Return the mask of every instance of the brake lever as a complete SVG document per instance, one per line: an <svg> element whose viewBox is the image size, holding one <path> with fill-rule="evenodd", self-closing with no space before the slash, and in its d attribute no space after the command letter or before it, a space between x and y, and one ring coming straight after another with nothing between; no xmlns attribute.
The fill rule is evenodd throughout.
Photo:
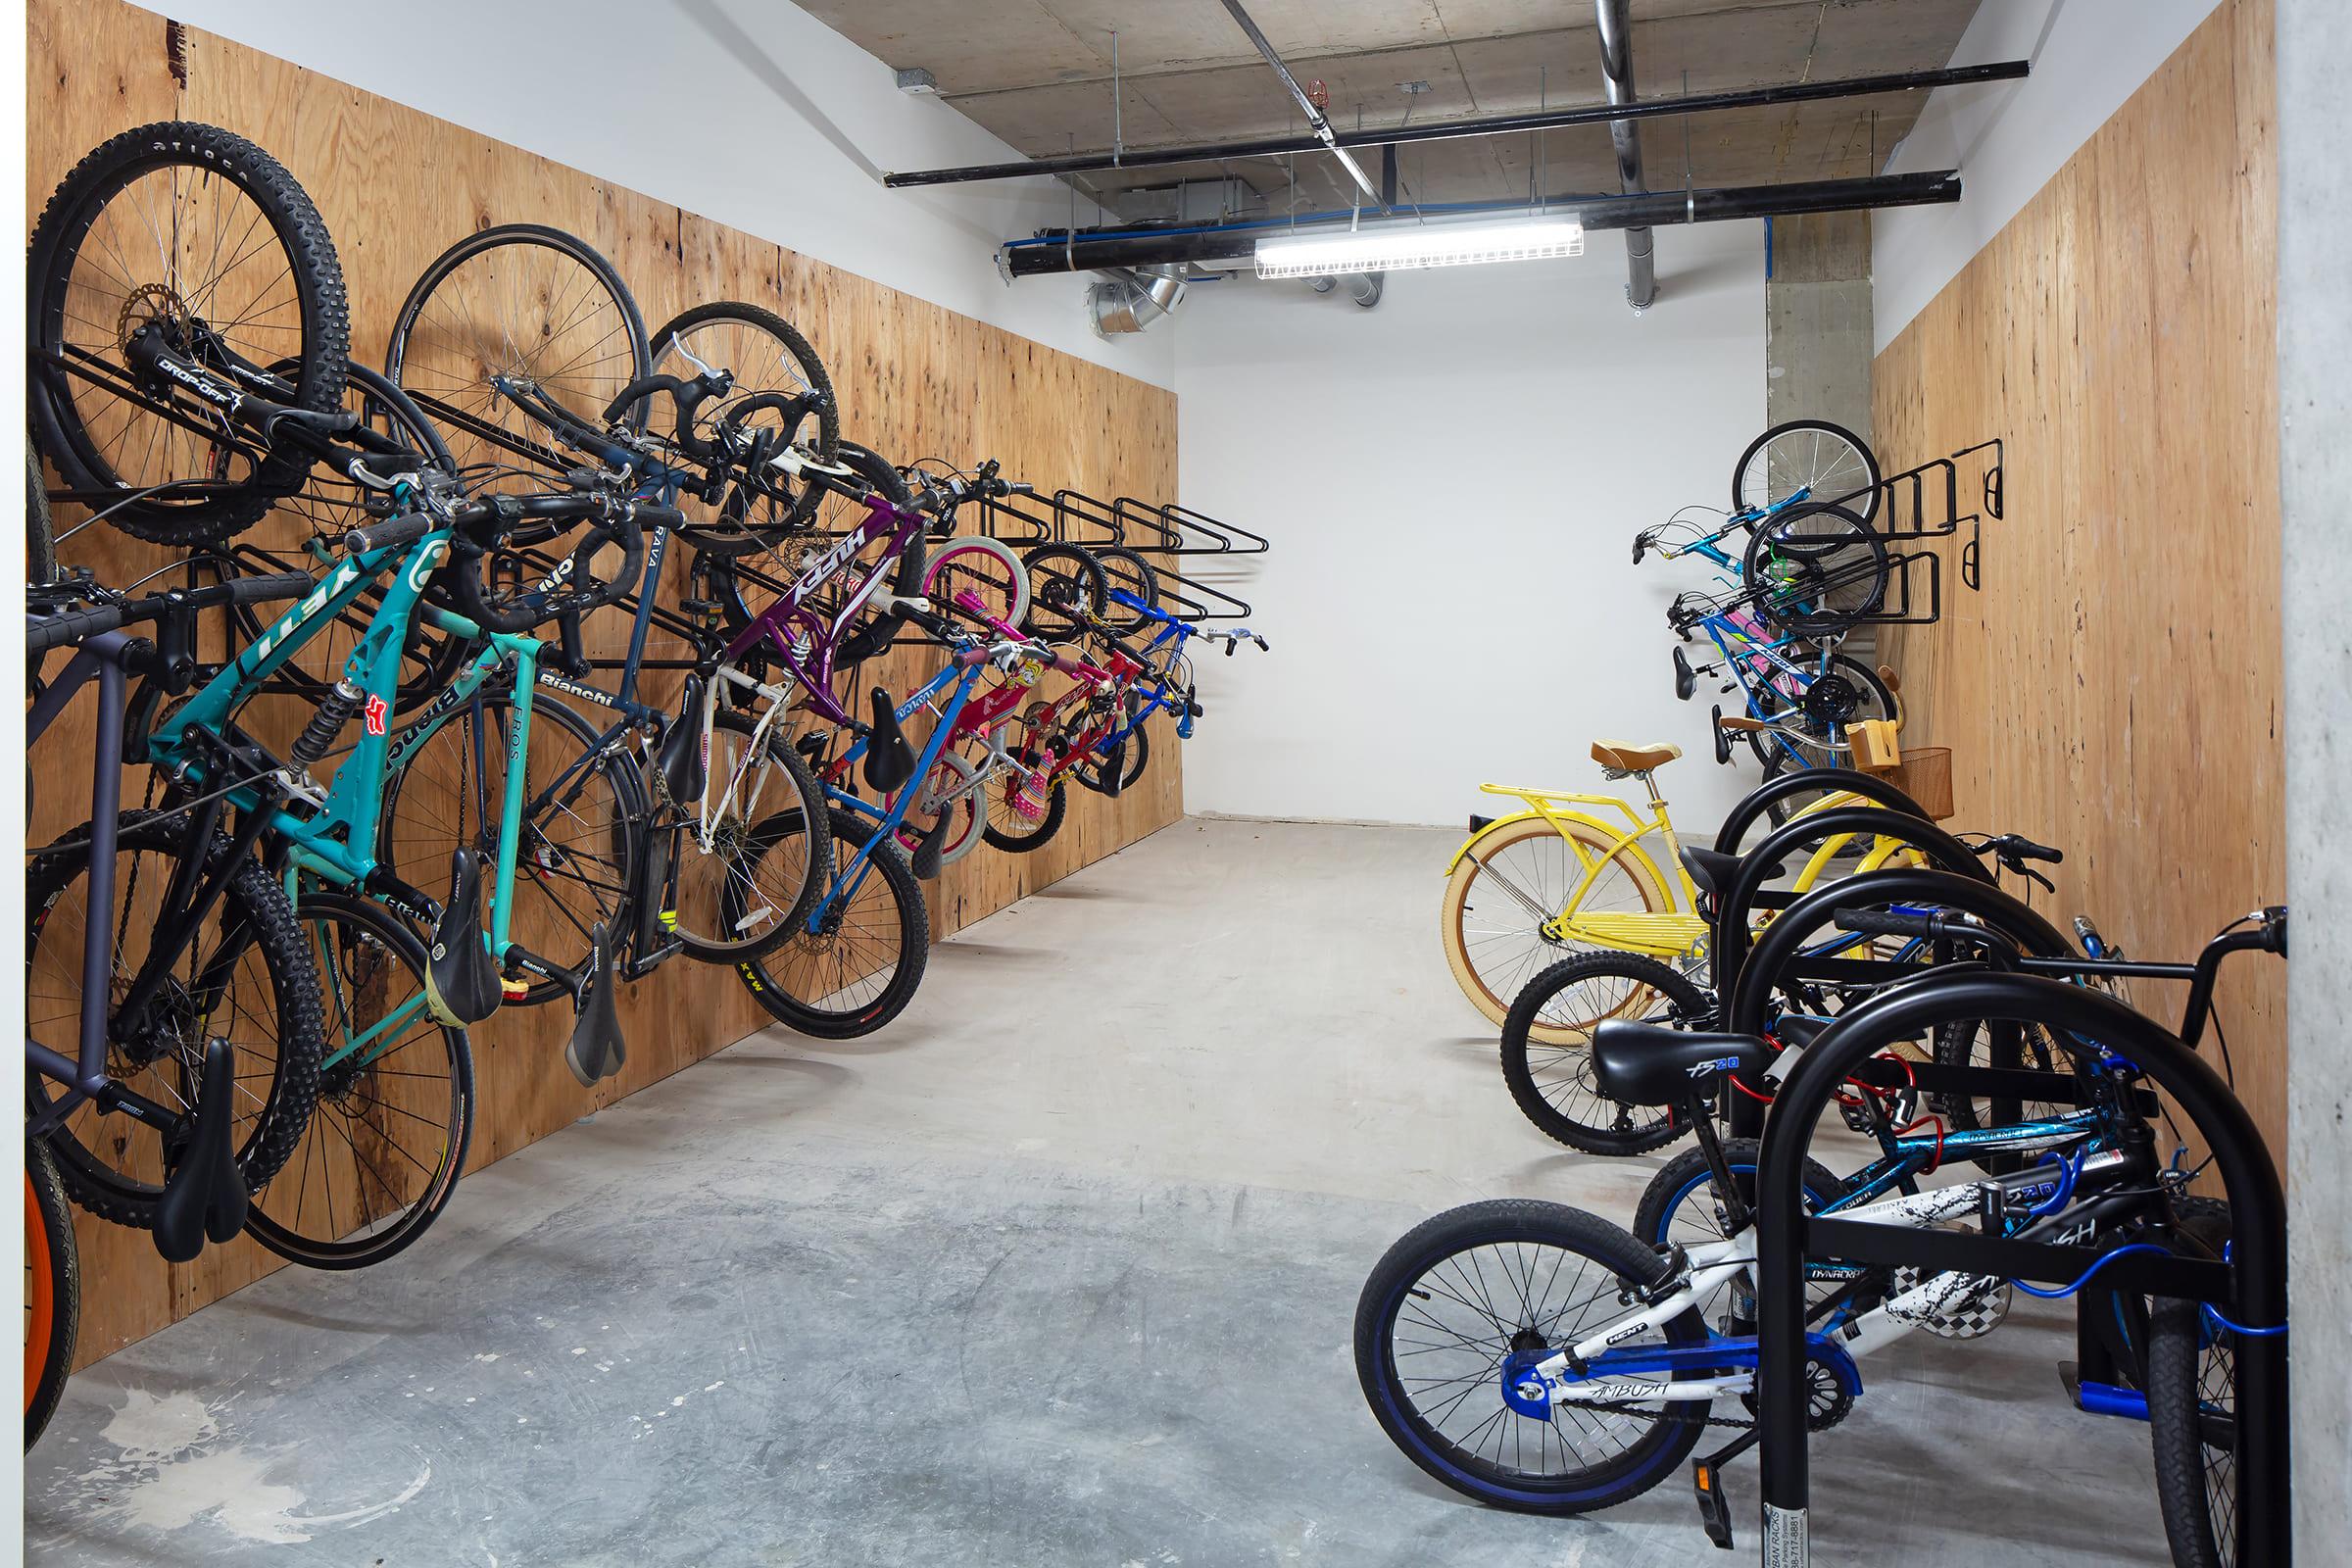
<svg viewBox="0 0 2352 1568"><path fill-rule="evenodd" d="M681 335L673 331L668 347L690 364L705 377L714 377L719 373L711 366L701 360L689 350L684 347Z"/></svg>

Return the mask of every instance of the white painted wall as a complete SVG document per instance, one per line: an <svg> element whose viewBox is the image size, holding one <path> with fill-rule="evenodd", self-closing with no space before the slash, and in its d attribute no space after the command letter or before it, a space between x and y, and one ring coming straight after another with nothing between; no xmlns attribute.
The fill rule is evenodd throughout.
<svg viewBox="0 0 2352 1568"><path fill-rule="evenodd" d="M1165 333L1102 342L1081 315L1085 279L1035 279L1007 287L992 263L997 242L1069 220L1068 188L1046 178L913 192L881 187L880 172L1008 160L1020 155L938 99L900 94L888 67L794 7L773 0L406 0L392 11L309 0L171 0L172 17L1052 346L1165 387L1172 378L1172 348Z"/></svg>
<svg viewBox="0 0 2352 1568"><path fill-rule="evenodd" d="M1292 285L1239 280L1196 287L1176 323L1181 500L1270 536L1274 549L1236 586L1273 649L1201 662L1202 723L1185 752L1187 808L1200 812L1448 824L1494 805L1475 788L1486 779L1575 790L1603 787L1588 749L1594 737L1677 741L1690 755L1660 775L1685 823L1710 826L1752 777L1711 761L1706 698L1675 702L1664 608L1676 592L1706 580L1692 566L1629 560L1632 534L1692 501L1725 506L1733 462L1763 425L1765 345L1761 223L1661 230L1659 302L1639 318L1625 306L1622 240L1596 232L1582 259L1394 273L1376 310Z"/></svg>
<svg viewBox="0 0 2352 1568"><path fill-rule="evenodd" d="M1964 195L1958 204L1884 210L1873 217L1874 349L1883 350L2061 168L2214 9L2219 0L1984 0L1952 55L1952 65L2029 58L2034 70L2022 81L1937 89L1886 167L1890 172L1958 168Z"/></svg>

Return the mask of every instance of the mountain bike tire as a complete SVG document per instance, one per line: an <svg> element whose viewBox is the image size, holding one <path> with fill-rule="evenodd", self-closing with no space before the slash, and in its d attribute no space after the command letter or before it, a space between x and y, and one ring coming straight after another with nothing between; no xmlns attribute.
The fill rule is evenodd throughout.
<svg viewBox="0 0 2352 1568"><path fill-rule="evenodd" d="M342 893L311 888L295 910L321 973L331 1055L365 1040L367 1057L323 1067L318 1099L301 1145L270 1184L253 1195L247 1231L271 1252L314 1269L350 1270L383 1261L415 1243L446 1207L465 1165L474 1120L475 1087L467 1032L439 1022L414 1004L424 990L424 943L384 906ZM407 1020L379 1033L404 1005ZM342 1170L341 1201L333 1176Z"/></svg>
<svg viewBox="0 0 2352 1568"><path fill-rule="evenodd" d="M249 857L227 879L218 906L160 993L147 1039L109 1043L109 1076L161 1103L192 1103L207 1034L224 1031L237 1052L238 1167L250 1191L261 1188L282 1167L303 1135L317 1098L322 1037L319 979L283 889L258 860ZM80 1004L81 941L93 926L111 934L116 975L124 985L147 956L153 895L167 885L186 852L182 826L171 818L125 827L118 837L117 912L96 921L86 900L90 829L86 824L32 858L26 875L28 1026L54 1049L73 1057ZM125 1115L106 1116L85 1103L47 1135L65 1189L77 1204L116 1224L151 1229L162 1195L166 1163L162 1136ZM47 1111L61 1087L37 1072L26 1079L27 1111ZM229 990L247 972L253 980L240 995ZM216 838L209 855L220 857L227 840Z"/></svg>
<svg viewBox="0 0 2352 1568"><path fill-rule="evenodd" d="M134 381L123 351L129 331L153 321L189 357L249 386L264 367L287 358L300 368L290 383L271 389L271 400L314 413L333 410L343 398L350 323L343 277L331 237L309 196L283 166L249 140L212 125L174 122L145 125L117 135L83 158L56 188L34 228L28 255L28 328L36 362L27 396L36 439L70 490L133 492L162 484L208 483L202 495L132 500L109 509L107 522L143 541L182 547L220 540L249 527L301 485L312 465L307 456L265 453L240 480L221 479L221 456L204 437L50 363L81 353ZM219 233L265 223L270 238L238 247L220 268ZM121 255L157 251L157 276L122 277ZM149 241L134 248L109 242L115 223L143 222ZM244 315L217 324L195 307L221 302ZM293 284L290 316L278 309L276 262ZM104 436L94 427L120 411L125 422ZM88 243L110 253L78 270ZM199 253L215 271L193 278ZM240 197L258 216L238 215ZM158 229L158 203L170 211Z"/></svg>

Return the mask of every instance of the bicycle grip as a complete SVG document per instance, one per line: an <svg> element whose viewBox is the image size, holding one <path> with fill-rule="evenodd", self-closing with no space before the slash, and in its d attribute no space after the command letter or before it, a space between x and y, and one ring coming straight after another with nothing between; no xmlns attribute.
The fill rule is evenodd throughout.
<svg viewBox="0 0 2352 1568"><path fill-rule="evenodd" d="M343 538L343 547L347 554L358 555L414 543L436 528L436 520L424 513L416 513L348 531Z"/></svg>
<svg viewBox="0 0 2352 1568"><path fill-rule="evenodd" d="M244 605L301 597L317 584L315 579L301 570L234 578L225 583L227 603Z"/></svg>
<svg viewBox="0 0 2352 1568"><path fill-rule="evenodd" d="M123 623L122 612L117 607L102 606L61 612L32 620L28 625L27 648L28 657L71 643L77 643L88 637L117 629Z"/></svg>
<svg viewBox="0 0 2352 1568"><path fill-rule="evenodd" d="M1838 909L1834 914L1835 923L1843 930L1860 934L1929 937L1939 934L1936 916L1862 909Z"/></svg>

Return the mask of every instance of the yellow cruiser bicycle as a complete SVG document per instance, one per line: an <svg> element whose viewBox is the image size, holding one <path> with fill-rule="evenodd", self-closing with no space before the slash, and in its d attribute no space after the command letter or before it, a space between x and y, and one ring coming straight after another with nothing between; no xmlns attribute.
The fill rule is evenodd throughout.
<svg viewBox="0 0 2352 1568"><path fill-rule="evenodd" d="M1441 917L1441 936L1452 973L1471 1003L1494 1025L1505 1025L1514 1000L1541 969L1579 951L1609 950L1651 957L1690 973L1704 968L1708 933L1667 802L1654 783L1654 771L1683 755L1679 746L1599 741L1591 751L1609 780L1639 779L1649 797L1646 813L1620 797L1482 783L1482 793L1520 799L1529 808L1494 819L1473 818L1473 832L1449 862ZM1898 840L1880 838L1856 858L1842 834L1820 844L1799 871L1793 889L1806 892L1835 866L1838 875L1875 869L1911 851ZM1619 1016L1647 998L1630 994L1591 1018L1548 1018L1532 1025L1532 1038L1550 1045L1582 1044L1600 1017ZM1799 815L1868 802L1841 790L1807 805ZM1642 846L1654 834L1662 839L1666 855L1654 858Z"/></svg>

